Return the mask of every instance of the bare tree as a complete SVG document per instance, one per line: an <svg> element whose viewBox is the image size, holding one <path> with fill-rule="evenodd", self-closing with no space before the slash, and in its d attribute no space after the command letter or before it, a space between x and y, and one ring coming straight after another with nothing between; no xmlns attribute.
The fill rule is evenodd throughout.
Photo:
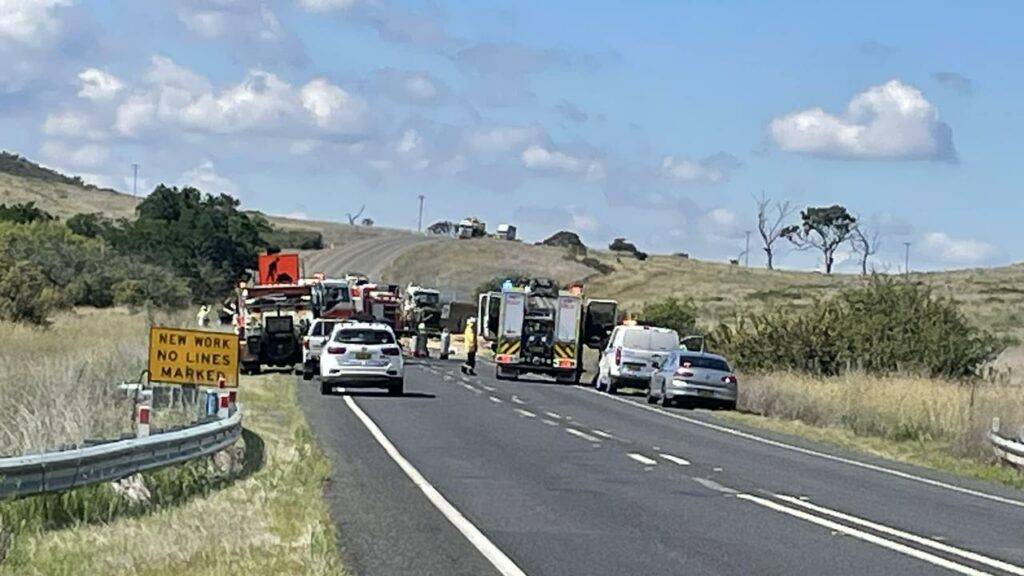
<svg viewBox="0 0 1024 576"><path fill-rule="evenodd" d="M861 222L852 231L849 241L854 252L860 256L862 273L863 275L867 275L868 271L868 260L872 255L876 254L881 244L879 230L867 227Z"/></svg>
<svg viewBox="0 0 1024 576"><path fill-rule="evenodd" d="M356 225L357 221L364 211L365 209L365 204L360 207L359 211L355 214L347 213L347 215L350 225Z"/></svg>
<svg viewBox="0 0 1024 576"><path fill-rule="evenodd" d="M763 249L766 255L766 265L769 270L773 269L775 250L774 245L777 240L783 237L783 232L785 228L785 221L795 213L797 209L788 202L773 202L763 191L760 198L754 197L757 204L758 230L762 240Z"/></svg>

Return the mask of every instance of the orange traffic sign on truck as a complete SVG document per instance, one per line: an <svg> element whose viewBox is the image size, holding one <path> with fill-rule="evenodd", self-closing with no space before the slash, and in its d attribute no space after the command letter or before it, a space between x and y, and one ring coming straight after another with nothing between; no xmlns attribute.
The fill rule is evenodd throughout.
<svg viewBox="0 0 1024 576"><path fill-rule="evenodd" d="M148 368L151 381L172 384L207 386L237 387L239 379L239 340L237 335L231 333L159 327L153 326L150 331Z"/></svg>
<svg viewBox="0 0 1024 576"><path fill-rule="evenodd" d="M258 255L258 285L284 284L295 284L300 280L299 255L295 253L276 253Z"/></svg>

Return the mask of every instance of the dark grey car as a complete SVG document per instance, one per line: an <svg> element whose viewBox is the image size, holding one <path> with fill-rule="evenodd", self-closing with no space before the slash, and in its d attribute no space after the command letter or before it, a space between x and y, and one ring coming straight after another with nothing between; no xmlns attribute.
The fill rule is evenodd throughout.
<svg viewBox="0 0 1024 576"><path fill-rule="evenodd" d="M703 401L723 406L729 409L736 409L738 382L727 361L723 356L704 352L677 350L669 354L661 365L652 373L647 393L647 403L659 402L665 407L684 400Z"/></svg>

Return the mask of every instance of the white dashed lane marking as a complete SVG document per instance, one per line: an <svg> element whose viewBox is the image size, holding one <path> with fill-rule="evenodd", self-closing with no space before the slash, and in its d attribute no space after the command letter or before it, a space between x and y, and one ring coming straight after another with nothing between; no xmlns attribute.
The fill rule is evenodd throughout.
<svg viewBox="0 0 1024 576"><path fill-rule="evenodd" d="M628 457L639 463L640 463L646 466L653 466L657 464L657 461L638 453L629 453Z"/></svg>
<svg viewBox="0 0 1024 576"><path fill-rule="evenodd" d="M589 442L596 443L600 443L600 439L591 435L576 429L572 428L566 428L566 432L570 434L585 440Z"/></svg>
<svg viewBox="0 0 1024 576"><path fill-rule="evenodd" d="M668 461L676 464L682 466L687 466L691 465L691 462L673 455L662 453L660 453L659 456L664 459Z"/></svg>
<svg viewBox="0 0 1024 576"><path fill-rule="evenodd" d="M516 408L518 409L514 409L514 411L522 416L529 418L536 418L536 414L526 410Z"/></svg>

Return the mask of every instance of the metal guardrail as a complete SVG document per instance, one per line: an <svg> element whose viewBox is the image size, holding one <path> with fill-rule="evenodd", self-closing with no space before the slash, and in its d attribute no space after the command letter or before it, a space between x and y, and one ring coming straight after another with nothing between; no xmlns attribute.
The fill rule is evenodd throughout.
<svg viewBox="0 0 1024 576"><path fill-rule="evenodd" d="M1024 469L1024 431L1022 431L1021 438L1015 439L1005 437L1000 435L1000 423L998 418L994 418L988 434L988 439L991 444L996 455L1004 461L1019 468Z"/></svg>
<svg viewBox="0 0 1024 576"><path fill-rule="evenodd" d="M200 424L174 431L155 434L145 437L107 442L101 444L57 452L6 458L0 458L0 500L45 493L62 491L89 484L117 480L143 471L178 463L215 453L234 443L242 433L241 410L237 410L227 418Z"/></svg>

